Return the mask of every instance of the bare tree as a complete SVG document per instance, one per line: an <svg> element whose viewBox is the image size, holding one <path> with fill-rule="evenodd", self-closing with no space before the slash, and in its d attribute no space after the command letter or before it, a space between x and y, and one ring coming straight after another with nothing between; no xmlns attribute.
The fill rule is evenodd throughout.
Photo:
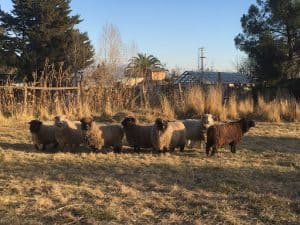
<svg viewBox="0 0 300 225"><path fill-rule="evenodd" d="M118 68L122 63L124 56L124 46L118 27L112 24L108 23L103 27L102 34L100 41L100 55L99 64L102 65L104 64L109 71L108 75L114 77L115 77L118 70Z"/></svg>

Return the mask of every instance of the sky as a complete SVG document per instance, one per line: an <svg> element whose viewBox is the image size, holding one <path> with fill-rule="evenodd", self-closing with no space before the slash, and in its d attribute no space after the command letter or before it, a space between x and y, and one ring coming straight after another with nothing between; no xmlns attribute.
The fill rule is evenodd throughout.
<svg viewBox="0 0 300 225"><path fill-rule="evenodd" d="M133 42L137 44L139 52L151 54L157 57L170 70L173 68L178 68L182 70L196 70L198 65L197 56L198 48L204 47L205 51L205 67L214 69L216 71L235 71L234 63L237 58L245 57L243 53L237 50L234 44L234 38L241 30L240 18L248 9L251 4L255 3L255 0L155 0L148 1L144 0L72 0L71 3L72 14L79 14L83 21L77 26L81 31L87 32L96 51L100 48L100 40L103 28L106 24L110 23L118 27L123 42L129 44ZM0 0L2 10L9 11L13 8L10 0Z"/></svg>

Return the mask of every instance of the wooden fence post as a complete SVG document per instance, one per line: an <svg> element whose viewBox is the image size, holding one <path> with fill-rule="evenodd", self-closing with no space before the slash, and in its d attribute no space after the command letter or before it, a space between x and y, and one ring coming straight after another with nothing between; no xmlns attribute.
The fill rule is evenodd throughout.
<svg viewBox="0 0 300 225"><path fill-rule="evenodd" d="M24 86L24 107L27 112L27 98L28 92L27 87L27 83L25 83Z"/></svg>
<svg viewBox="0 0 300 225"><path fill-rule="evenodd" d="M81 106L81 86L79 81L77 84L77 103L79 106L80 108Z"/></svg>

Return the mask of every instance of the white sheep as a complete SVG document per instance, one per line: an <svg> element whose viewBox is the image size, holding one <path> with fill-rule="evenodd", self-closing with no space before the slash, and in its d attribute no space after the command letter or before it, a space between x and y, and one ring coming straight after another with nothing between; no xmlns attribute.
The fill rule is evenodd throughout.
<svg viewBox="0 0 300 225"><path fill-rule="evenodd" d="M214 120L212 115L210 114L204 114L202 118L200 119L187 119L182 121L185 126L186 130L186 138L189 143L188 142L188 146L194 146L196 142L199 142L202 147L202 142L206 140L206 136L205 138L207 128L213 125L214 125Z"/></svg>

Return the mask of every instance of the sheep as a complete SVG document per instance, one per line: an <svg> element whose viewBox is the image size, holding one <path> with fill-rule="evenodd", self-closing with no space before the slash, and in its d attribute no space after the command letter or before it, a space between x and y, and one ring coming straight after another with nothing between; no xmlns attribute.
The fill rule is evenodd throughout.
<svg viewBox="0 0 300 225"><path fill-rule="evenodd" d="M188 142L190 142L189 146L192 146L194 142L200 142L200 145L202 145L202 141L205 141L205 135L207 128L213 125L214 124L214 120L212 115L210 114L204 114L202 118L203 119L187 119L182 121L185 126L186 130L186 138Z"/></svg>
<svg viewBox="0 0 300 225"><path fill-rule="evenodd" d="M186 140L186 134L185 127L183 123L179 121L167 121L160 118L156 118L155 125L152 127L151 136L152 143L154 150L159 151L165 151L169 149L170 151L174 151L176 147L180 147L180 151L183 151L185 146Z"/></svg>
<svg viewBox="0 0 300 225"><path fill-rule="evenodd" d="M129 145L130 146L134 148L134 151L139 151L141 147L142 148L152 148L151 133L151 132L153 125L147 124L143 125L141 124L137 124L137 122L135 118L131 116L127 116L129 117L125 117L121 123L128 143Z"/></svg>
<svg viewBox="0 0 300 225"><path fill-rule="evenodd" d="M244 118L240 119L240 120L222 124L214 125L208 128L207 133L206 153L208 156L210 151L212 147L212 150L211 155L214 155L217 151L218 148L228 144L230 145L232 153L236 153L236 145L241 139L243 135L247 132L248 132L251 127L255 127L255 121Z"/></svg>
<svg viewBox="0 0 300 225"><path fill-rule="evenodd" d="M84 117L80 120L81 123L81 127L83 136L86 144L93 149L97 151L101 149L103 146L108 147L108 146L112 146L114 150L114 152L118 153L121 151L122 147L122 140L124 136L123 130L121 126L116 124L99 126L97 125L92 117Z"/></svg>
<svg viewBox="0 0 300 225"><path fill-rule="evenodd" d="M29 127L32 138L33 143L35 148L38 150L39 150L40 145L42 146L42 150L44 150L46 149L46 145L51 145L52 143L55 148L58 144L55 138L55 134L54 127L53 125L44 125L42 121L38 120L31 120L29 123L30 127Z"/></svg>
<svg viewBox="0 0 300 225"><path fill-rule="evenodd" d="M74 123L70 121L64 116L57 116L56 115L54 124L55 126L55 137L60 146L63 148L68 145L69 146L74 147L78 147L83 143L83 139L82 135L81 130L77 128L77 127Z"/></svg>

